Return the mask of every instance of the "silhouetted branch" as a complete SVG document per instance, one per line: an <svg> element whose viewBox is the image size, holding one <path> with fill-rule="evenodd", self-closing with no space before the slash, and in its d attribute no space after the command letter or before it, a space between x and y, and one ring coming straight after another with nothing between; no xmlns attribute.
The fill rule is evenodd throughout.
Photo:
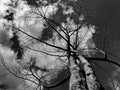
<svg viewBox="0 0 120 90"><path fill-rule="evenodd" d="M97 61L108 62L118 66L119 67L120 67L120 63L119 65L117 62L109 60L109 59L104 58L92 57L84 57L89 61Z"/></svg>
<svg viewBox="0 0 120 90"><path fill-rule="evenodd" d="M42 50L40 50L34 49L26 45L25 47L31 50L38 52L43 53L47 55L53 56L64 57L67 55L59 55L51 54Z"/></svg>
<svg viewBox="0 0 120 90"><path fill-rule="evenodd" d="M32 82L36 84L37 85L39 84L34 81L23 77L18 75L13 72L6 66L4 62L4 58L0 55L2 64L8 72L18 78Z"/></svg>
<svg viewBox="0 0 120 90"><path fill-rule="evenodd" d="M8 26L18 30L19 31L28 36L40 42L52 47L65 51L66 51L68 50L61 47L56 46L43 41L29 34L25 32L19 28L12 26ZM72 50L71 52L73 52Z"/></svg>

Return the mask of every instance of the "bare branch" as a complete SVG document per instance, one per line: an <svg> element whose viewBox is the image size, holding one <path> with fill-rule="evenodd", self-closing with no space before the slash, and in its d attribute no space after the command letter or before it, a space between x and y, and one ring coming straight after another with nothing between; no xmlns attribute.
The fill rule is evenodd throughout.
<svg viewBox="0 0 120 90"><path fill-rule="evenodd" d="M18 28L13 26L8 26L14 28L28 36L40 42L52 47L65 51L66 51L68 50L61 47L56 46L43 41L29 34ZM71 52L73 52L72 50Z"/></svg>
<svg viewBox="0 0 120 90"><path fill-rule="evenodd" d="M38 52L43 53L47 55L53 56L64 57L67 55L59 55L51 54L47 52L40 50L34 49L26 45L25 47L31 50Z"/></svg>
<svg viewBox="0 0 120 90"><path fill-rule="evenodd" d="M5 65L3 57L0 55L2 64L8 72L18 78L32 82L36 84L37 85L39 84L34 81L26 78L25 78L14 73Z"/></svg>
<svg viewBox="0 0 120 90"><path fill-rule="evenodd" d="M117 62L109 60L109 59L104 58L92 57L94 58L90 57L84 57L89 61L100 61L105 62L109 62L119 67L120 67L120 63L119 65Z"/></svg>
<svg viewBox="0 0 120 90"><path fill-rule="evenodd" d="M52 23L58 26L61 30L61 31L66 34L65 35L69 36L68 35L67 33L63 32L65 31L60 27L59 27L60 23L59 25L56 21L48 19L48 18L44 16L46 15L41 15L43 14L39 11L38 7L37 10L40 12L36 14L40 15L46 22L46 24L47 22L49 26L52 27L53 30L59 35L60 35L61 39L62 37L64 41L65 40L67 43L68 41L64 36L60 34L57 30L51 23ZM75 49L73 46L73 44L72 46L70 42L70 46L74 49Z"/></svg>

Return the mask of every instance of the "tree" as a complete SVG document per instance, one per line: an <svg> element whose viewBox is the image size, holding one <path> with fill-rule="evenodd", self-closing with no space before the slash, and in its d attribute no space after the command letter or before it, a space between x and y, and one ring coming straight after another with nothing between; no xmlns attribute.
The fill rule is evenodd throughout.
<svg viewBox="0 0 120 90"><path fill-rule="evenodd" d="M100 82L98 80L89 62L93 60L105 61L110 62L116 65L120 66L120 65L107 59L106 54L104 51L100 50L96 47L93 39L93 35L95 32L95 26L90 24L88 20L84 16L82 13L83 8L82 7L82 3L81 1L77 1L69 0L70 1L59 0L53 1L55 0L27 0L21 1L23 0L18 0L16 1L12 1L15 3L11 4L9 4L10 8L11 6L10 11L7 11L8 14L3 18L7 19L10 24L7 23L5 27L7 27L8 30L12 30L16 36L17 35L19 38L21 47L25 49L24 50L25 55L31 54L29 52L33 53L38 54L38 58L36 55L32 55L37 57L27 56L26 57L28 58L25 58L27 63L18 69L19 73L19 76L8 69L4 61L4 58L2 58L2 62L5 68L11 73L17 77L27 80L33 83L37 86L36 90L39 88L41 90L41 88L47 87L48 88L57 85L66 78L70 76L70 79L69 90L104 90L104 88ZM54 67L55 64L59 65L60 64L57 69L51 67L49 69L46 65L40 66L38 63L39 55L46 57L48 58L46 59L54 59L52 62ZM65 71L63 70L68 71L69 74L64 78L60 81L58 82L50 81L56 78L59 73ZM106 57L104 58L94 58L90 57L96 52L100 52ZM19 16L18 12L21 7L24 12L25 13ZM22 7L17 4L20 3L24 4L27 9L23 9Z"/></svg>

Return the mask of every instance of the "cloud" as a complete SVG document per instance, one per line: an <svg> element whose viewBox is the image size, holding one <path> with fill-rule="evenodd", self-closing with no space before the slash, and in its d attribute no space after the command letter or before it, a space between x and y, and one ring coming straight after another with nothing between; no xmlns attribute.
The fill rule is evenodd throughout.
<svg viewBox="0 0 120 90"><path fill-rule="evenodd" d="M11 2L11 0L0 0L0 14L4 15L6 10L9 9L8 4L12 3Z"/></svg>
<svg viewBox="0 0 120 90"><path fill-rule="evenodd" d="M25 80L19 78L10 73L6 69L3 65L1 61L1 57L0 60L0 85L3 86L4 86L3 88L1 87L0 86L0 90L29 90L33 90L33 87L27 85L27 82L26 84ZM16 55L10 48L0 45L0 57L1 55L4 59L5 64L9 69L10 70L14 73L16 74L16 72L18 76L20 74L18 73L17 73L19 69L20 66L19 65L17 61L16 60ZM4 89L4 87L6 88L7 89Z"/></svg>
<svg viewBox="0 0 120 90"><path fill-rule="evenodd" d="M8 32L6 32L2 30L1 32L0 30L0 44L7 47L11 47L12 46L12 42L10 40L11 37L9 36Z"/></svg>
<svg viewBox="0 0 120 90"><path fill-rule="evenodd" d="M11 89L14 90L18 90L14 88L18 88L17 87L21 82L21 80L8 72L3 65L0 59L0 68L1 66L0 71L0 85L5 85L6 87L7 88L9 89L7 90ZM3 56L6 66L13 72L15 73L17 70L18 66L16 62L15 61L15 57L12 55L16 55L8 48L0 46L0 55Z"/></svg>
<svg viewBox="0 0 120 90"><path fill-rule="evenodd" d="M56 3L52 5L44 6L41 7L43 8L38 8L39 10L30 7L26 2L22 0L18 0L19 5L15 8L8 6L9 2L10 3L12 2L9 0L1 0L0 6L2 6L0 9L0 15L1 13L3 17L4 16L7 9L11 8L14 12L14 20L13 22L16 27L20 28L27 33L31 35L36 37L40 37L45 27L44 28L45 21L39 14L44 15L48 18L57 12L58 8ZM48 55L25 48L24 53L23 59L18 61L20 62L19 63L17 62L16 57L16 53L13 52L10 48L11 44L12 45L9 39L12 37L12 31L11 29L8 33L7 31L4 27L4 24L12 24L6 20L2 18L0 20L0 24L2 28L0 31L0 53L3 57L8 67L14 72L16 72L18 68L23 66L30 62L31 58L34 57L36 58L37 64L38 66L43 67L45 66L48 69L59 69L63 68L66 64L60 61L60 59L66 61L67 61L67 58L60 58L57 56L52 56ZM20 32L17 32L18 37L19 37L21 47L26 41L28 46L29 45L32 49L33 48L37 50L41 50L47 52L51 54L62 54L65 52L60 52L63 50L59 50L55 48L48 46L40 42L35 41L35 40L28 36ZM21 90L21 89L25 90L26 85L27 87L28 81L21 80L10 74L9 74L2 78L4 79L0 78L0 82L1 84L5 84L10 88L7 90ZM90 43L91 45L95 42L92 43L89 41L92 37L95 32L95 30L94 26L88 26L90 27L85 26L79 30L79 40L82 40L80 44L79 49L87 48L87 50ZM61 38L60 39L58 34L54 32L53 37L47 41L45 41L54 45L59 46L63 48L67 48L66 41ZM67 23L62 23L63 26L67 26L68 29L73 30L77 28L77 26L74 21L68 17L67 20L66 18ZM0 71L3 75L4 74L8 73L8 71L4 69L4 66ZM73 44L75 40L75 35L77 34L73 34L71 37L71 43ZM72 13L74 12L71 7L68 11L69 12L61 12L66 14L70 13ZM65 34L61 31L59 30L61 35L63 35L65 38ZM2 29L6 31L7 32L2 31ZM86 53L89 53L89 51L86 51ZM31 90L27 88L26 88L26 90ZM9 31L10 28L8 28ZM59 29L57 28L56 28L57 30ZM83 38L84 36L84 40Z"/></svg>

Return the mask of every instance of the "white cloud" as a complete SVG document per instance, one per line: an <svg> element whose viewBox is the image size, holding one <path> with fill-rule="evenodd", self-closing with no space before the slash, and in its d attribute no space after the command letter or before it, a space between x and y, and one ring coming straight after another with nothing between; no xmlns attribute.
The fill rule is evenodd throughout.
<svg viewBox="0 0 120 90"><path fill-rule="evenodd" d="M43 30L45 21L41 18L41 16L35 13L36 12L40 14L35 8L33 9L30 8L25 1L19 0L18 1L19 4L18 4L17 8L12 8L15 12L14 18L15 18L14 22L15 26L20 28L29 34L36 37L40 37ZM26 48L24 52L23 60L19 61L20 63L18 64L16 60L15 61L16 55L10 48L0 45L0 53L4 58L5 62L7 62L9 68L10 67L14 72L14 68L19 66L20 65L23 66L30 61L31 57L35 57L37 61L37 65L42 67L45 66L49 69L59 69L64 67L63 63L61 62L60 61L57 56L51 56L38 52L31 50L30 50ZM92 37L95 32L95 30L94 26L90 26L90 28L89 28L86 26L79 30L79 40L81 41L83 37L85 38L84 39L79 46L79 49L87 48L88 49L89 44L95 45L89 41ZM40 50L45 51L51 54L61 54L61 51L57 49L46 45L36 41L32 39L29 43L31 47L37 50ZM54 5L43 6L42 8L38 8L43 16L45 13L47 18L48 18L53 14L55 14L58 9L57 4L52 4ZM10 0L1 0L0 3L0 12L1 16L0 22L0 26L3 28L4 23L9 24L11 24L1 17L6 13L5 12L9 7L6 5L10 3ZM47 42L63 48L66 48L66 41L58 37L58 34L54 33L52 38L49 40ZM71 30L76 29L77 25L75 23L73 19L72 21L69 17L66 19L67 23L62 23L63 26L69 25L68 28L69 29ZM17 34L19 37L20 43L21 45L26 42L30 40L31 38L22 33L18 32ZM11 82L13 80L13 85L17 86L18 90L21 90L22 86L24 86L25 85L14 84L18 82L20 83L19 80L14 80L14 76L8 76L5 81L6 83L9 77ZM63 11L64 14L72 13L74 12L71 7L68 11ZM72 45L75 39L75 35L74 33L71 37L71 43ZM9 36L8 38L12 37L12 31L8 32ZM61 35L62 34L65 38L66 37L64 33L63 32L59 30ZM67 63L67 59L65 58L60 58L63 60ZM86 51L86 53L89 53L89 51ZM35 12L33 12L34 9ZM10 82L8 83L9 85L10 83ZM83 36L85 35L85 37ZM64 53L63 51L62 53Z"/></svg>
<svg viewBox="0 0 120 90"><path fill-rule="evenodd" d="M6 6L11 3L11 0L0 0L0 14L5 14L5 11L10 7Z"/></svg>

